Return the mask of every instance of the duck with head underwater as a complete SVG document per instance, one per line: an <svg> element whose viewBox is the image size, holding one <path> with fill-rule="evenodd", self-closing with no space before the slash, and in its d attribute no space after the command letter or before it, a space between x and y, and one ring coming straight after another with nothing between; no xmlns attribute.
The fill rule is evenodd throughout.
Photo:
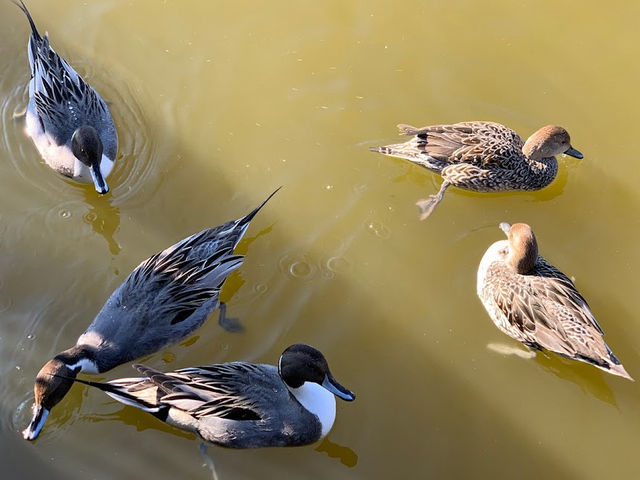
<svg viewBox="0 0 640 480"><path fill-rule="evenodd" d="M33 440L38 437L52 408L59 403L73 385L73 378L80 373L96 374L105 372L119 365L150 354L185 338L199 328L219 303L220 290L228 275L241 266L244 256L232 253L257 213L276 192L273 192L264 202L244 217L192 235L142 262L111 295L88 328L78 339L74 346L58 354L41 368L36 377L32 420L23 433L24 439Z"/></svg>
<svg viewBox="0 0 640 480"><path fill-rule="evenodd" d="M29 100L26 112L26 132L47 164L60 174L82 183L93 183L97 192L103 195L109 191L106 179L113 167L117 151L117 135L114 123L106 103L93 88L86 83L70 65L51 48L47 34L40 35L30 14L23 2L14 2L27 16L32 32L29 40L28 55L31 71L31 78L29 82Z"/></svg>

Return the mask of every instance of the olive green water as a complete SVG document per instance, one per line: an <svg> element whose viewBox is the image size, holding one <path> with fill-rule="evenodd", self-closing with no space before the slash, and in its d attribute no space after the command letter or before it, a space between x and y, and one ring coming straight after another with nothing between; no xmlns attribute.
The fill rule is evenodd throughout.
<svg viewBox="0 0 640 480"><path fill-rule="evenodd" d="M119 161L109 180L113 193L100 199L92 189L66 181L46 167L12 115L26 105L28 23L21 12L8 2L0 2L0 88L3 136L0 140L0 458L4 478L201 478L210 478L194 438L78 384L53 411L39 440L28 444L19 434L28 421L33 381L38 368L56 353L73 345L113 290L141 260L195 231L244 215L278 185L284 186L253 222L241 247L247 261L226 283L222 297L247 329L242 335L221 331L214 316L190 339L144 360L161 370L240 359L273 363L291 342L308 342L324 351L337 379L358 394L355 403L339 402L336 424L325 441L311 447L243 451L209 448L221 478L535 478L564 479L639 478L640 386L583 364L541 355L532 361L497 352L488 345L518 346L494 327L475 295L475 270L486 247L503 236L497 223L523 221L533 226L543 255L574 278L607 334L606 339L632 376L640 377L640 315L636 312L640 213L637 125L640 42L637 1L575 4L553 1L496 2L454 1L189 2L167 1L31 1L27 3L41 31L48 31L53 45L110 103L120 138ZM488 119L509 125L525 137L548 122L566 126L585 160L561 158L559 176L550 187L537 193L482 195L450 189L430 220L418 222L414 201L438 190L437 176L406 162L370 153L367 146L396 142L395 123L425 124ZM130 376L134 371L125 364L99 378Z"/></svg>

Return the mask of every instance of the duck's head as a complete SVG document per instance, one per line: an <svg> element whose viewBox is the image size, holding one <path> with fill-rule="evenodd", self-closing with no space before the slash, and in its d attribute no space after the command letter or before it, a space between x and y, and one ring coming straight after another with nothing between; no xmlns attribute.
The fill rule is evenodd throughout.
<svg viewBox="0 0 640 480"><path fill-rule="evenodd" d="M538 248L536 238L530 226L524 223L518 223L511 225L503 221L499 226L508 237L509 247L507 256L505 260L508 265L515 271L520 274L526 274L532 270L538 257Z"/></svg>
<svg viewBox="0 0 640 480"><path fill-rule="evenodd" d="M524 155L528 158L534 160L553 157L559 154L569 155L579 159L583 158L583 154L571 146L570 137L567 131L562 127L554 125L548 125L541 128L529 137L525 143L523 150Z"/></svg>
<svg viewBox="0 0 640 480"><path fill-rule="evenodd" d="M45 423L51 409L61 401L73 384L73 380L80 370L81 367L71 368L57 356L45 364L38 373L36 379L34 386L34 394L35 400L32 408L33 412L31 421L27 428L23 431L23 437L27 440L35 440L39 435Z"/></svg>
<svg viewBox="0 0 640 480"><path fill-rule="evenodd" d="M110 190L101 172L100 167L103 151L103 145L96 129L85 124L74 131L71 141L71 149L73 154L76 158L90 169L91 175L97 192L101 194L105 194Z"/></svg>
<svg viewBox="0 0 640 480"><path fill-rule="evenodd" d="M353 401L356 395L338 383L331 373L327 361L321 352L311 346L304 344L295 344L288 347L281 355L278 365L278 370L281 377L288 387L296 389L300 387L307 382L316 383L340 398L347 401Z"/></svg>

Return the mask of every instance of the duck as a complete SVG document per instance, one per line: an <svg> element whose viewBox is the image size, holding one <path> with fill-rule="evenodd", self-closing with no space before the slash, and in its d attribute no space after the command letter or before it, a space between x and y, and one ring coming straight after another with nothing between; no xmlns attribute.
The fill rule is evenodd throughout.
<svg viewBox="0 0 640 480"><path fill-rule="evenodd" d="M582 159L584 155L571 146L570 136L564 128L556 125L547 125L536 131L524 142L516 132L499 123L484 121L472 121L445 125L428 126L419 128L403 124L398 125L400 134L414 137L404 143L382 146L370 147L371 151L408 160L440 175L444 179L438 193L416 203L420 212L420 220L427 219L441 201L448 187L452 186L476 192L530 191L542 189L555 179L558 169L556 155L563 154Z"/></svg>
<svg viewBox="0 0 640 480"><path fill-rule="evenodd" d="M240 449L266 447L300 446L315 443L330 432L336 417L336 396L350 403L356 395L336 381L323 354L315 348L305 344L294 344L285 349L276 365L248 363L240 361L185 368L165 373L140 364L132 365L143 377L118 379L103 383L74 378L75 381L97 388L121 403L138 408L173 426L196 434L204 441L220 446Z"/></svg>
<svg viewBox="0 0 640 480"><path fill-rule="evenodd" d="M494 243L487 249L480 263L477 274L477 294L495 325L504 333L528 347L533 352L546 350L567 358L587 363L607 372L634 381L603 339L604 333L583 297L579 292L570 278L539 255L537 240L530 226L524 223L509 224L504 222L499 225L508 238Z"/></svg>
<svg viewBox="0 0 640 480"><path fill-rule="evenodd" d="M72 386L74 377L79 373L101 374L119 365L156 352L187 337L200 327L219 304L219 295L225 279L243 263L244 256L232 253L257 213L278 190L276 190L261 204L246 216L194 234L152 256L137 266L111 295L93 321L72 347L56 355L41 368L36 377L31 421L22 434L25 439L34 440L38 437L52 408L60 402Z"/></svg>
<svg viewBox="0 0 640 480"><path fill-rule="evenodd" d="M106 194L109 190L106 179L112 170L116 156L118 140L114 122L106 102L99 95L50 45L48 35L41 36L25 4L13 1L26 15L32 30L28 45L28 55L31 72L29 84L29 99L25 115L26 123L25 133L30 137L47 165L57 172L80 183L93 183L98 194Z"/></svg>

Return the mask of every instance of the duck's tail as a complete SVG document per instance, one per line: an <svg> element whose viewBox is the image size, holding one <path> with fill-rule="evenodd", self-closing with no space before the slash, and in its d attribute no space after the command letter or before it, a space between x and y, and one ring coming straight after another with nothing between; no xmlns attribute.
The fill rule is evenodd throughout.
<svg viewBox="0 0 640 480"><path fill-rule="evenodd" d="M145 381L145 378L127 378L119 379L109 382L102 382L92 381L74 378L75 382L87 385L101 390L111 397L123 404L135 407L150 413L158 413L162 407L159 405L148 402L141 396L129 393L128 387L139 384Z"/></svg>
<svg viewBox="0 0 640 480"><path fill-rule="evenodd" d="M282 187L281 185L273 192L258 206L252 211L240 220L238 226L247 225L264 206Z"/></svg>
<svg viewBox="0 0 640 480"><path fill-rule="evenodd" d="M628 373L622 364L617 365L613 364L610 367L607 371L612 374L620 376L632 381L635 381Z"/></svg>
<svg viewBox="0 0 640 480"><path fill-rule="evenodd" d="M25 14L26 15L31 27L32 31L32 35L38 40L42 40L42 36L40 35L32 18L27 8L24 3L20 0L19 2L15 0L12 0L14 4L18 6Z"/></svg>

